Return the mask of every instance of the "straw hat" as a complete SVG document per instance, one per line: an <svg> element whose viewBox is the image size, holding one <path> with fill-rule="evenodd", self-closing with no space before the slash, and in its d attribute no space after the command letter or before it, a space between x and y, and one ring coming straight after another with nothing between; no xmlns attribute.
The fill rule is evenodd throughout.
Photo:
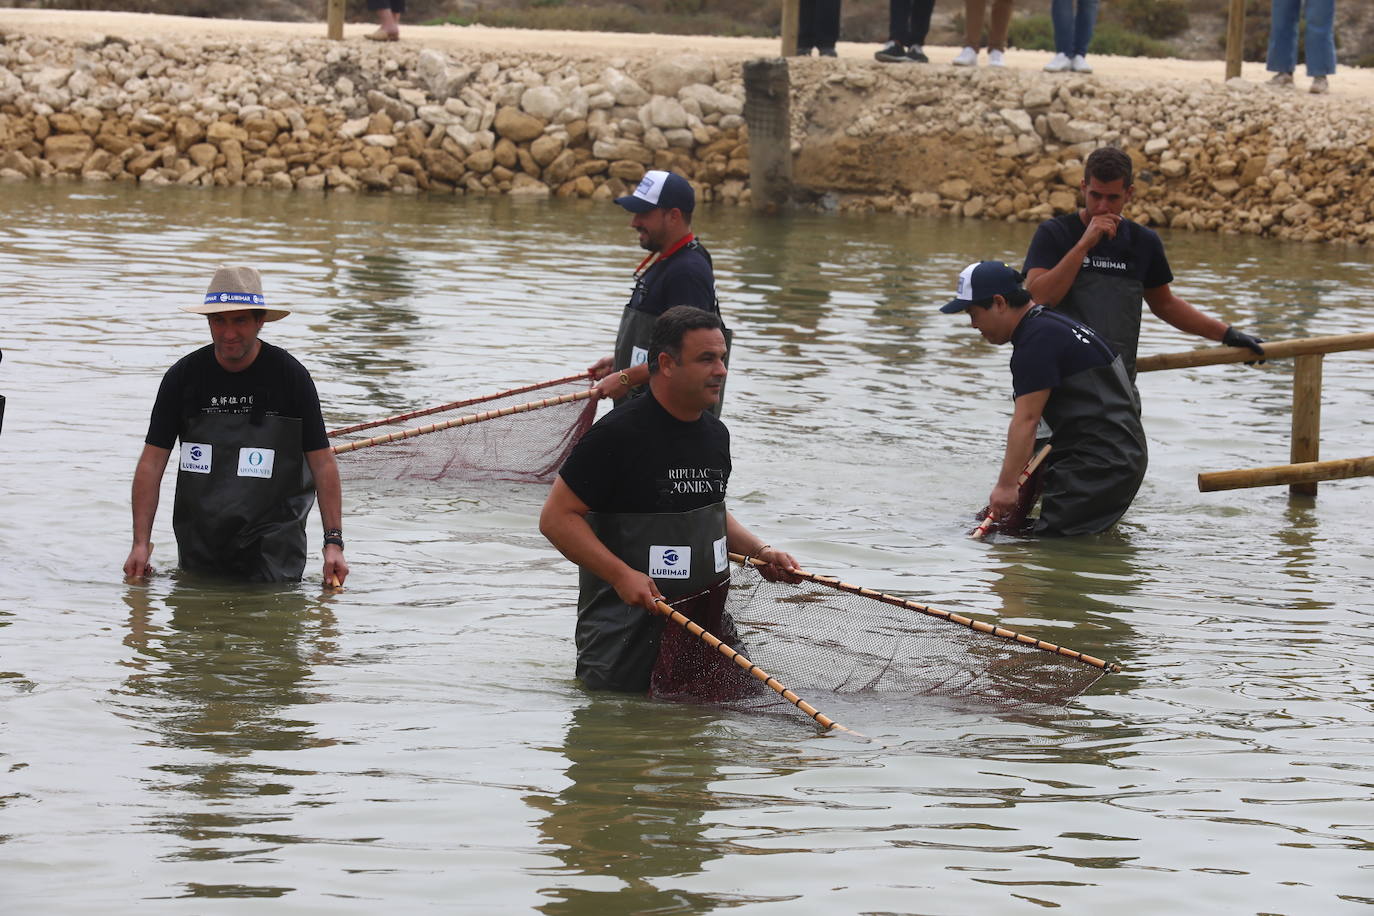
<svg viewBox="0 0 1374 916"><path fill-rule="evenodd" d="M182 311L203 315L247 309L264 309L264 321L280 320L290 314L289 309L266 309L259 270L246 266L221 266L216 271L207 289L203 304L198 306L181 306Z"/></svg>

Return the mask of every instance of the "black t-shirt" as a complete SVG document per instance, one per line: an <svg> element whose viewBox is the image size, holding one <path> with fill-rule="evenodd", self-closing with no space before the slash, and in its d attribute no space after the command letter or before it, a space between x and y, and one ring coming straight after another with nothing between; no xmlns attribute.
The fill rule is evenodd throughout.
<svg viewBox="0 0 1374 916"><path fill-rule="evenodd" d="M713 269L709 255L699 243L693 241L664 260L654 262L637 281L637 287L643 290L642 294L634 297L631 304L633 308L656 316L676 305L690 305L712 313L719 311L715 292Z"/></svg>
<svg viewBox="0 0 1374 916"><path fill-rule="evenodd" d="M650 392L615 409L595 424L580 440L559 472L566 485L594 511L616 513L674 513L690 511L724 500L731 468L728 430L720 420L706 411L696 421L684 422L667 413Z"/></svg>
<svg viewBox="0 0 1374 916"><path fill-rule="evenodd" d="M173 365L164 376L153 409L145 442L156 447L171 449L180 435L183 417L200 414L249 413L257 406L268 416L294 417L302 421L302 449L307 452L329 447L316 388L307 370L286 351L262 341L260 352L252 364L242 372L227 372L215 359L212 344L192 352Z"/></svg>
<svg viewBox="0 0 1374 916"><path fill-rule="evenodd" d="M1089 328L1059 313L1044 308L1033 308L1019 323L1011 338L1013 352L1010 363L1015 397L1042 390L1055 388L1065 379L1084 371L1110 364L1117 357L1110 345Z"/></svg>
<svg viewBox="0 0 1374 916"><path fill-rule="evenodd" d="M1173 276L1159 236L1153 230L1123 218L1114 239L1104 238L1088 252L1081 271L1133 278L1140 281L1144 289L1149 290L1172 282ZM1023 266L1024 273L1034 269L1053 269L1083 236L1087 227L1076 211L1055 217L1040 224L1032 238Z"/></svg>

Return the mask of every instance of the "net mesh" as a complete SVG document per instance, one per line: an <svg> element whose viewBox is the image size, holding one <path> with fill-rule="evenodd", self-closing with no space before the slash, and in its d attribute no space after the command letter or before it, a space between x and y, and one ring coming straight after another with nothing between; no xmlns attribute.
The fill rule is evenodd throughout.
<svg viewBox="0 0 1374 916"><path fill-rule="evenodd" d="M588 391L588 379L584 375L458 402L344 428L330 433L342 476L348 480L413 479L511 480L535 483L550 480L594 419L597 403L591 398L553 403L499 416L499 412ZM486 414L482 419L384 443L343 450L354 443Z"/></svg>
<svg viewBox="0 0 1374 916"><path fill-rule="evenodd" d="M822 706L823 693L879 692L956 697L1005 706L1032 703L1062 703L1089 688L1105 671L1090 663L883 601L873 596L852 594L818 582L770 582L752 568L736 567L720 610L696 619L702 608L685 603L681 610L806 700ZM695 669L684 639L667 634L678 626L668 623L660 650L660 666L666 677L655 681L655 694L672 698L689 696L707 701L738 702L771 690L742 682L739 671L730 671L714 660L699 660ZM735 667L722 656L725 667Z"/></svg>

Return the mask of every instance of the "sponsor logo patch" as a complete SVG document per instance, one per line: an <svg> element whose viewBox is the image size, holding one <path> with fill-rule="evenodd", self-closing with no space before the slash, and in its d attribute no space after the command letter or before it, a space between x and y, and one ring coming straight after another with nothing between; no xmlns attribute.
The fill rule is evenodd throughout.
<svg viewBox="0 0 1374 916"><path fill-rule="evenodd" d="M208 444L186 442L182 442L180 450L180 462L179 467L181 471L206 474L210 473L212 461L212 446Z"/></svg>
<svg viewBox="0 0 1374 916"><path fill-rule="evenodd" d="M691 548L687 546L656 546L650 546L648 575L652 578L689 578L691 573Z"/></svg>
<svg viewBox="0 0 1374 916"><path fill-rule="evenodd" d="M647 362L648 350L637 346L632 348L630 362L630 367L638 366Z"/></svg>
<svg viewBox="0 0 1374 916"><path fill-rule="evenodd" d="M728 568L728 552L726 538L723 537L713 542L715 561L715 572L719 573Z"/></svg>
<svg viewBox="0 0 1374 916"><path fill-rule="evenodd" d="M239 449L238 477L272 478L275 453L273 449L249 447Z"/></svg>

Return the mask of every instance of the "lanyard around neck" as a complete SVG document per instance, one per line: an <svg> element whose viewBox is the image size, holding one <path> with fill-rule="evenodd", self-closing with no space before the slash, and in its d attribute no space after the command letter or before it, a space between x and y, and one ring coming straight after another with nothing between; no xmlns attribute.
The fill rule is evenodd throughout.
<svg viewBox="0 0 1374 916"><path fill-rule="evenodd" d="M695 238L694 234L689 232L663 252L659 252L655 261L655 253L651 252L644 258L634 272L634 278L638 279L645 271L652 260L655 264L664 260L692 242Z"/></svg>

